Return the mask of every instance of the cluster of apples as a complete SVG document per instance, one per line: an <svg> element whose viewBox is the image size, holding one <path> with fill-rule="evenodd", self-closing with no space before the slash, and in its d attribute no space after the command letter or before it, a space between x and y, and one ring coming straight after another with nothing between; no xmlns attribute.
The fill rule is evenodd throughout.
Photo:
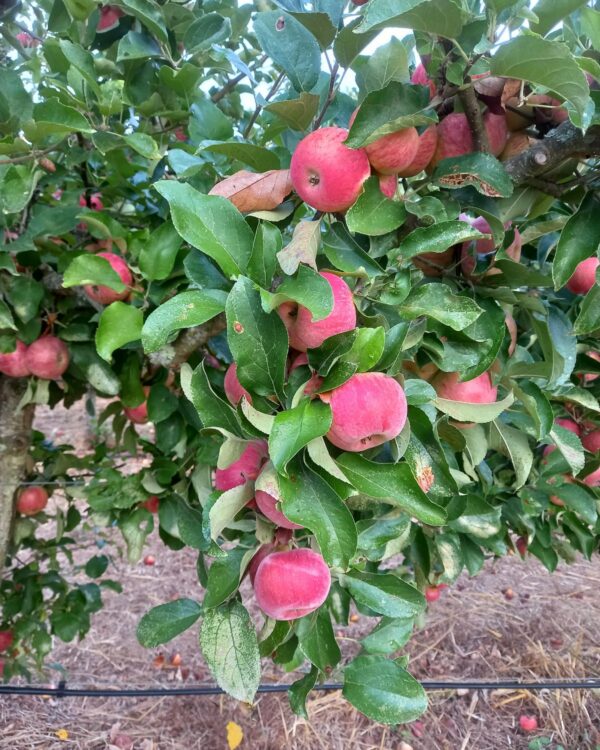
<svg viewBox="0 0 600 750"><path fill-rule="evenodd" d="M592 423L581 425L569 418L557 418L555 423L566 429L579 437L584 449L600 458L600 430ZM582 478L583 483L590 487L596 487L600 486L600 467ZM565 505L564 501L556 495L550 496L550 502L557 506L562 507ZM555 450L555 446L549 445L544 448L543 455L547 456ZM564 475L562 480L570 484L576 482L575 478L571 475Z"/></svg>
<svg viewBox="0 0 600 750"><path fill-rule="evenodd" d="M70 359L68 348L64 341L53 335L46 335L36 340L28 346L23 342L17 339L15 351L0 355L0 373L13 378L27 377L33 375L45 380L58 380L68 368Z"/></svg>

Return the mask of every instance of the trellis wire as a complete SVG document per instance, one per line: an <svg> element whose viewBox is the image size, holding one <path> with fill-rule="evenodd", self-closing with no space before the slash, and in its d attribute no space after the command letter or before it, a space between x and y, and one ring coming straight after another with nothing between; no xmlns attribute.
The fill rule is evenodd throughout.
<svg viewBox="0 0 600 750"><path fill-rule="evenodd" d="M194 686L179 688L68 688L65 682L60 682L56 688L45 687L0 685L0 695L34 696L38 695L60 698L70 697L93 698L155 697L210 696L226 695L225 691L215 686ZM525 690L530 691L553 690L600 690L600 678L585 678L572 680L553 680L526 682L515 680L487 681L472 680L460 681L422 681L421 684L426 691L455 690ZM258 687L257 693L277 693L286 692L293 684L263 684ZM314 690L330 692L343 689L343 683L323 683L314 685Z"/></svg>

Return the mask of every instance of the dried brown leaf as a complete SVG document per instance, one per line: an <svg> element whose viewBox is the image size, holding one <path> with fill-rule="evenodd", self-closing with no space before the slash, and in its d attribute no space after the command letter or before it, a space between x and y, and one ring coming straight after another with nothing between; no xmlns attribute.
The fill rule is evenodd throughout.
<svg viewBox="0 0 600 750"><path fill-rule="evenodd" d="M280 205L288 194L292 191L292 185L289 170L272 170L262 173L256 173L242 170L220 182L212 188L209 194L222 196L228 199L242 212L260 211L273 209Z"/></svg>
<svg viewBox="0 0 600 750"><path fill-rule="evenodd" d="M283 272L288 275L295 273L300 263L304 263L312 267L316 270L316 257L320 243L320 221L301 221L295 227L292 238L289 244L276 254L277 259Z"/></svg>

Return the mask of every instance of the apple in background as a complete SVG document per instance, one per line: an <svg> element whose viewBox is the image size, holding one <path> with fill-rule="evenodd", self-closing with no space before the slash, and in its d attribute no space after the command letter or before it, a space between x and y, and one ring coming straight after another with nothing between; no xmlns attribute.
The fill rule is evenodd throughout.
<svg viewBox="0 0 600 750"><path fill-rule="evenodd" d="M320 272L320 276L327 280L332 290L333 298L333 307L331 313L324 319L317 321L313 321L311 312L306 308L293 302L285 302L278 307L277 311L284 323L288 332L290 346L300 352L320 346L326 339L336 334L352 330L356 327L356 312L351 289L341 277L328 272Z"/></svg>
<svg viewBox="0 0 600 750"><path fill-rule="evenodd" d="M152 566L155 565L156 559L154 556L149 554L149 555L145 556L143 560L144 565L148 566Z"/></svg>
<svg viewBox="0 0 600 750"><path fill-rule="evenodd" d="M600 486L600 467L585 477L583 479L584 484L590 487L596 487Z"/></svg>
<svg viewBox="0 0 600 750"><path fill-rule="evenodd" d="M437 125L430 125L419 137L419 141L417 151L413 160L407 167L399 172L399 176L404 177L412 177L422 172L429 164L436 150L438 138Z"/></svg>
<svg viewBox="0 0 600 750"><path fill-rule="evenodd" d="M576 423L572 420L567 418L558 418L553 421L559 425L573 433L579 437L581 436L581 427ZM556 449L556 445L547 445L543 451L543 456L546 456L552 452Z"/></svg>
<svg viewBox="0 0 600 750"><path fill-rule="evenodd" d="M476 267L476 260L472 253L473 241L475 244L475 253L479 255L487 255L497 250L493 238L472 241L463 243L461 251L461 267L464 275L469 278L473 275ZM515 229L513 242L506 249L506 253L514 262L520 262L522 246L522 240L518 229ZM485 218L480 216L472 220L465 214L460 214L459 219L468 223L474 228L484 234L491 234L492 232L490 225ZM482 276L486 276L499 273L498 269L491 267L483 272ZM510 228L510 223L505 226L505 230Z"/></svg>
<svg viewBox="0 0 600 750"><path fill-rule="evenodd" d="M224 379L224 388L226 396L230 403L235 407L236 407L244 396L251 405L252 403L252 398L250 394L241 384L237 376L237 366L234 361L227 369Z"/></svg>
<svg viewBox="0 0 600 750"><path fill-rule="evenodd" d="M439 253L430 252L421 254L417 256L413 257L412 261L414 265L424 273L427 277L438 277L442 275L445 269L452 265L454 261L454 247L451 247L446 250Z"/></svg>
<svg viewBox="0 0 600 750"><path fill-rule="evenodd" d="M419 145L419 134L415 127L408 127L383 136L364 148L372 168L380 174L387 175L395 175L408 168L413 161L417 153ZM349 123L351 127L359 110L358 107L351 115Z"/></svg>
<svg viewBox="0 0 600 750"><path fill-rule="evenodd" d="M320 607L327 598L331 583L331 577L329 568L321 555L307 548L300 548L293 550L268 554L259 564L255 574L254 587L257 604L264 613L277 620L293 620L309 614Z"/></svg>
<svg viewBox="0 0 600 750"><path fill-rule="evenodd" d="M516 322L513 316L507 313L505 317L505 324L510 338L510 342L508 350L508 355L511 356L513 355L516 348L517 342L518 331Z"/></svg>
<svg viewBox="0 0 600 750"><path fill-rule="evenodd" d="M36 340L27 348L25 360L31 374L43 379L52 380L58 380L67 369L69 365L70 357L67 345L60 339L52 335L48 335Z"/></svg>
<svg viewBox="0 0 600 750"><path fill-rule="evenodd" d="M532 715L521 715L519 718L519 725L522 731L528 733L536 731L538 728L538 722L536 717Z"/></svg>
<svg viewBox="0 0 600 750"><path fill-rule="evenodd" d="M142 505L145 509L154 514L158 512L159 508L159 500L158 496L152 495L147 500L142 503Z"/></svg>
<svg viewBox="0 0 600 750"><path fill-rule="evenodd" d="M16 34L16 38L24 48L31 48L36 47L40 44L40 40L35 38L27 32L22 31Z"/></svg>
<svg viewBox="0 0 600 750"><path fill-rule="evenodd" d="M568 281L566 285L568 290L575 294L586 295L595 283L596 273L600 261L595 255L585 260L578 264L573 274Z"/></svg>
<svg viewBox="0 0 600 750"><path fill-rule="evenodd" d="M5 651L11 646L14 640L14 636L12 630L7 629L5 630L0 630L0 652Z"/></svg>
<svg viewBox="0 0 600 750"><path fill-rule="evenodd" d="M254 440L249 442L239 459L238 459L224 469L217 468L215 472L214 483L215 489L221 491L225 491L244 484L250 480L255 480L258 476L262 467L268 459L268 446L265 440Z"/></svg>
<svg viewBox="0 0 600 750"><path fill-rule="evenodd" d="M600 452L600 430L595 430L589 432L581 438L582 444L585 449L593 453Z"/></svg>
<svg viewBox="0 0 600 750"><path fill-rule="evenodd" d="M518 155L538 142L538 140L527 133L520 131L510 133L503 150L499 157L500 161L506 161Z"/></svg>
<svg viewBox="0 0 600 750"><path fill-rule="evenodd" d="M311 377L305 386L303 393L306 395L312 395L319 390L323 382L323 378L313 371ZM290 366L288 376L296 369L301 366L309 366L308 358L305 352L301 352L295 357Z"/></svg>
<svg viewBox="0 0 600 750"><path fill-rule="evenodd" d="M17 339L15 351L4 354L0 354L0 373L12 377L25 377L31 375L27 362L27 346L21 341Z"/></svg>
<svg viewBox="0 0 600 750"><path fill-rule="evenodd" d="M424 593L426 601L430 603L438 600L441 594L442 586L431 585L426 588Z"/></svg>
<svg viewBox="0 0 600 750"><path fill-rule="evenodd" d="M143 391L145 396L145 400L137 406L131 407L124 406L124 413L131 422L135 424L144 424L148 422L147 400L150 390L150 386L144 386Z"/></svg>
<svg viewBox="0 0 600 750"><path fill-rule="evenodd" d="M317 210L325 212L342 212L348 209L357 199L362 189L362 185L370 175L370 165L365 149L349 149L343 142L349 133L346 129L335 127L324 127L312 132L300 141L292 156L290 166L290 176L294 189L303 201Z"/></svg>
<svg viewBox="0 0 600 750"><path fill-rule="evenodd" d="M479 403L483 404L495 402L497 397L497 388L493 386L490 374L486 372L466 382L459 382L459 373L454 372L452 373L441 373L432 379L432 384L439 398L460 402L469 403Z"/></svg>
<svg viewBox="0 0 600 750"><path fill-rule="evenodd" d="M22 515L29 516L35 515L45 509L47 505L49 496L47 492L43 487L37 486L30 486L22 490L19 494L17 499L16 508L17 512Z"/></svg>
<svg viewBox="0 0 600 750"><path fill-rule="evenodd" d="M319 398L330 405L332 412L332 425L326 436L331 443L342 450L356 452L380 445L396 437L402 430L406 422L407 414L407 402L403 389L395 379L382 373L370 372L355 374L339 387L329 392L319 394Z"/></svg>
<svg viewBox="0 0 600 750"><path fill-rule="evenodd" d="M116 27L119 22L119 18L125 15L123 11L116 6L108 5L100 7L100 18L97 27L97 32L105 32Z"/></svg>
<svg viewBox="0 0 600 750"><path fill-rule="evenodd" d="M528 547L528 543L526 537L519 537L516 542L515 546L521 556L521 557L525 557Z"/></svg>
<svg viewBox="0 0 600 750"><path fill-rule="evenodd" d="M274 523L278 527L291 530L300 529L304 527L289 520L277 506L280 501L276 482L269 482L268 488L272 492L268 492L262 489L256 489L255 495L255 499L259 509L265 517Z"/></svg>
<svg viewBox="0 0 600 750"><path fill-rule="evenodd" d="M102 197L100 193L95 193L90 196L89 205L89 209L96 211L101 211L104 209L104 205L102 201ZM88 207L85 195L81 195L79 201L79 205L83 207Z"/></svg>
<svg viewBox="0 0 600 750"><path fill-rule="evenodd" d="M118 292L106 286L100 285L87 285L83 287L88 297L94 301L104 305L108 305L115 301L126 300L130 294L130 289L126 289L122 292ZM129 267L123 258L111 252L101 252L96 255L107 260L111 267L118 275L122 282L128 287L132 285L133 278Z"/></svg>
<svg viewBox="0 0 600 750"><path fill-rule="evenodd" d="M597 373L590 373L578 376L583 378L584 383L589 383L595 381L600 375ZM593 359L598 362L600 362L600 352L590 350L585 353L585 355Z"/></svg>
<svg viewBox="0 0 600 750"><path fill-rule="evenodd" d="M436 94L436 86L433 80L429 78L428 74L423 64L419 63L416 67L412 75L410 80L412 84L428 86L430 90L430 100Z"/></svg>
<svg viewBox="0 0 600 750"><path fill-rule="evenodd" d="M357 6L361 6L366 4L369 1L367 0L352 0L353 4Z"/></svg>
<svg viewBox="0 0 600 750"><path fill-rule="evenodd" d="M387 197L391 199L395 196L397 188L398 182L398 174L391 174L389 175L378 175L379 185L380 191Z"/></svg>
<svg viewBox="0 0 600 750"><path fill-rule="evenodd" d="M471 130L466 115L462 113L450 113L438 124L438 138L436 150L429 166L433 168L443 159L465 155L474 151L474 145ZM507 135L505 116L488 112L482 117L488 137L491 153L497 157L504 151Z"/></svg>

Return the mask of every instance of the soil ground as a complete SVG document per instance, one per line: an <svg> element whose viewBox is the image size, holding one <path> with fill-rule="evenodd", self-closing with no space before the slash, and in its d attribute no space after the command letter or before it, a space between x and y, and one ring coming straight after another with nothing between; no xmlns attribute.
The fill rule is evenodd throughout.
<svg viewBox="0 0 600 750"><path fill-rule="evenodd" d="M0 750L58 750L62 748L93 750L227 750L227 724L234 721L243 731L241 750L500 750L600 750L600 695L587 691L551 691L533 692L519 691L453 691L429 693L430 707L420 722L397 728L377 726L350 707L337 692L316 694L308 700L309 722L294 716L284 695L260 695L252 708L224 696L135 699L54 699L46 697L7 697L0 699ZM425 627L410 641L410 671L419 679L519 679L570 678L600 675L600 560L561 566L552 576L534 559L523 561L515 556L487 564L482 574L471 580L465 575L430 606ZM151 607L179 596L201 597L193 552L172 552L164 547L154 532L148 549L156 558L155 566L129 565L117 556L112 560L111 577L122 582L124 593L105 592L105 608L96 615L89 635L82 643L57 643L51 658L65 670L68 686L121 687L179 686L211 683L197 646L197 626L160 649L149 651L137 644L134 631L139 618ZM50 436L59 429L69 435L86 436L84 413L38 410L37 425ZM352 651L355 639L372 628L373 620L357 616L349 628L337 628L342 650ZM540 730L526 737L517 727L521 713L536 714ZM290 682L297 678L265 664L264 681ZM58 672L41 684L56 684ZM242 590L252 610L250 589Z"/></svg>

